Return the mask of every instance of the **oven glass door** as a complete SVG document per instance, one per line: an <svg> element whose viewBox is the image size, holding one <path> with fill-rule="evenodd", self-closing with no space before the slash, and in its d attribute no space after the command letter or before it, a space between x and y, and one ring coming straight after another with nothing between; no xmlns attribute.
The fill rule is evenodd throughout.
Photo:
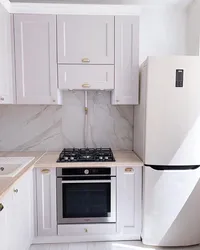
<svg viewBox="0 0 200 250"><path fill-rule="evenodd" d="M74 223L97 223L114 222L116 221L115 216L116 199L115 189L115 178L110 178L111 180L96 180L66 181L61 182L62 191L61 195L62 197L60 209L60 217L59 224Z"/></svg>

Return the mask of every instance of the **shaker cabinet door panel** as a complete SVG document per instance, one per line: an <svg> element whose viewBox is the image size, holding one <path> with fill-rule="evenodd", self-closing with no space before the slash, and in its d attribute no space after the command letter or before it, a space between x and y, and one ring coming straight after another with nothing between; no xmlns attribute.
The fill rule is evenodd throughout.
<svg viewBox="0 0 200 250"><path fill-rule="evenodd" d="M36 174L37 184L36 182L37 188L37 215L38 223L37 221L38 227L38 236L56 236L57 234L57 222L56 201L56 169L36 169L37 173Z"/></svg>
<svg viewBox="0 0 200 250"><path fill-rule="evenodd" d="M97 16L87 15L83 16L69 15L57 15L57 21L58 59L58 63L79 64L114 64L114 16Z"/></svg>
<svg viewBox="0 0 200 250"><path fill-rule="evenodd" d="M12 213L9 213L9 208L11 204L11 194L9 191L4 197L0 199L0 249L5 250L3 249L7 250L9 249L8 240L10 240L10 236L8 232L9 228L8 223L8 218L12 216Z"/></svg>
<svg viewBox="0 0 200 250"><path fill-rule="evenodd" d="M112 95L112 105L134 105L138 104L139 87L139 17L135 16L116 16L115 19L115 89Z"/></svg>
<svg viewBox="0 0 200 250"><path fill-rule="evenodd" d="M117 190L117 198L118 216L117 220L118 232L122 232L123 234L127 234L131 235L140 239L141 229L141 216L142 216L141 212L142 206L141 208L142 198L141 192L142 188L142 167L136 167L132 168L126 167L128 168L117 168L117 183L118 181Z"/></svg>
<svg viewBox="0 0 200 250"><path fill-rule="evenodd" d="M52 15L15 14L14 17L15 43L16 69L17 104L55 104L57 101L57 75L56 52L56 16Z"/></svg>
<svg viewBox="0 0 200 250"><path fill-rule="evenodd" d="M32 204L32 171L30 171L24 175L24 177L15 183L10 192L12 196L12 202L8 208L8 212L9 216L7 220L8 222L8 233L9 239L8 246L9 244L8 250L19 249L27 249L29 248L33 238L33 221L32 217L33 213Z"/></svg>
<svg viewBox="0 0 200 250"><path fill-rule="evenodd" d="M14 102L13 87L13 67L12 69L13 63L13 59L11 35L12 29L12 21L11 14L7 12L7 11L0 3L0 104L11 104Z"/></svg>

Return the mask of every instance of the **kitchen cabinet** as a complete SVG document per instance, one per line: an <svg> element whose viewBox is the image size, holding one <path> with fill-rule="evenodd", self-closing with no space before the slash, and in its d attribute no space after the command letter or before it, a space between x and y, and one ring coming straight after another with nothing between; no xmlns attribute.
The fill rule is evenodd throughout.
<svg viewBox="0 0 200 250"><path fill-rule="evenodd" d="M117 169L117 206L118 210L117 215L117 231L122 233L124 235L131 235L135 238L140 239L141 229L141 216L142 216L141 212L142 208L141 204L142 196L142 167L137 167L131 168L127 167L121 167Z"/></svg>
<svg viewBox="0 0 200 250"><path fill-rule="evenodd" d="M116 16L115 19L115 88L112 94L112 105L134 105L138 104L139 86L139 17L135 16Z"/></svg>
<svg viewBox="0 0 200 250"><path fill-rule="evenodd" d="M17 99L17 104L59 104L61 101L57 87L57 73L56 50L56 15L14 14L14 26L15 48L16 77Z"/></svg>
<svg viewBox="0 0 200 250"><path fill-rule="evenodd" d="M11 200L11 195L9 191L1 200L0 198L0 245L1 249L6 250L8 249L8 241L9 237L7 227L7 219L9 215L8 212L8 207L10 206Z"/></svg>
<svg viewBox="0 0 200 250"><path fill-rule="evenodd" d="M12 21L11 14L8 13L0 3L0 38L1 36L0 43L0 104L11 104L14 102L13 87L13 63L12 58L13 55L12 50L12 40L13 42L11 35Z"/></svg>
<svg viewBox="0 0 200 250"><path fill-rule="evenodd" d="M57 24L58 58L58 63L75 64L114 64L114 16L109 16L77 15L57 15Z"/></svg>
<svg viewBox="0 0 200 250"><path fill-rule="evenodd" d="M27 172L22 178L18 180L15 184L5 195L0 201L3 206L3 210L0 211L0 248L7 250L29 249L31 243L33 238L33 211L32 204L33 206L32 195L32 191L33 193L32 187L33 183L32 176L32 171Z"/></svg>
<svg viewBox="0 0 200 250"><path fill-rule="evenodd" d="M36 173L37 199L37 212L38 236L52 236L57 235L57 222L56 201L56 171L55 167L50 169L36 169Z"/></svg>
<svg viewBox="0 0 200 250"><path fill-rule="evenodd" d="M12 197L12 201L7 208L7 229L9 241L8 244L8 250L19 249L29 249L31 243L33 238L33 215L32 190L33 180L32 171L29 171L23 178L17 181L11 190Z"/></svg>
<svg viewBox="0 0 200 250"><path fill-rule="evenodd" d="M104 65L100 66L96 65L59 65L59 88L62 89L88 90L93 90L97 89L104 90L109 90L114 89L114 66L112 65Z"/></svg>

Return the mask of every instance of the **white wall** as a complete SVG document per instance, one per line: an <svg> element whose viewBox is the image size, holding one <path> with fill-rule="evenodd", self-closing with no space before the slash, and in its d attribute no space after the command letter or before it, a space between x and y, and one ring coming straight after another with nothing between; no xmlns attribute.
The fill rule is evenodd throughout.
<svg viewBox="0 0 200 250"><path fill-rule="evenodd" d="M190 55L199 55L200 35L200 1L198 0L197 0L193 2L188 9L187 24L187 54Z"/></svg>
<svg viewBox="0 0 200 250"><path fill-rule="evenodd" d="M140 64L145 60L147 56L151 56L156 55L156 56L163 55L184 55L186 52L186 26L187 14L185 9L180 9L173 7L144 7L141 13L140 26Z"/></svg>

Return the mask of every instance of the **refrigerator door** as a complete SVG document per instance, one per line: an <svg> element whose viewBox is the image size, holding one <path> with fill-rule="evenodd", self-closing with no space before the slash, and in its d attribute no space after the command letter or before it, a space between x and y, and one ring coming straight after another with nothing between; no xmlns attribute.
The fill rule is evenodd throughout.
<svg viewBox="0 0 200 250"><path fill-rule="evenodd" d="M143 222L142 239L144 244L156 246L186 246L198 244L200 243L200 204L199 200L200 194L200 168L193 170L174 170L158 171L146 166L144 169L144 195Z"/></svg>
<svg viewBox="0 0 200 250"><path fill-rule="evenodd" d="M180 56L171 56L169 57L149 57L147 65L146 112L145 131L145 136L144 161L146 165L200 165L200 105L200 57Z"/></svg>

